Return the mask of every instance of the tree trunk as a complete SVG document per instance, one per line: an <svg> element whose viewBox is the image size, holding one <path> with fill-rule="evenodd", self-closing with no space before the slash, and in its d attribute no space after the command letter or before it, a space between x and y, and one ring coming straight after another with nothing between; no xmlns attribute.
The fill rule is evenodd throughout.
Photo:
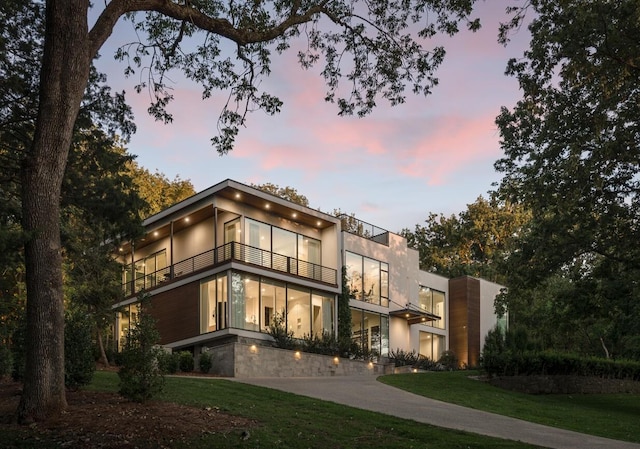
<svg viewBox="0 0 640 449"><path fill-rule="evenodd" d="M25 247L27 302L27 341L24 389L18 409L18 420L23 423L54 416L66 407L64 376L64 309L62 283L62 263L60 233L60 194L74 125L87 82L91 60L89 56L87 20L88 0L48 0L46 4L46 20L45 43L40 78L39 108L33 144L24 161L22 183L23 225L30 237Z"/></svg>
<svg viewBox="0 0 640 449"><path fill-rule="evenodd" d="M96 337L98 342L100 354L100 363L102 363L105 367L109 367L110 366L108 358L105 351L103 342L102 333L100 328L98 325L97 329L97 333Z"/></svg>

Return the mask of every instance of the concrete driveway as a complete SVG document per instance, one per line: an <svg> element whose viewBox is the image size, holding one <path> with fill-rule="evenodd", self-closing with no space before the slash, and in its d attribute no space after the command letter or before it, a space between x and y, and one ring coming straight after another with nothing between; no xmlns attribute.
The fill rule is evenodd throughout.
<svg viewBox="0 0 640 449"><path fill-rule="evenodd" d="M562 449L640 449L640 444L618 441L545 426L442 402L416 395L378 382L374 377L364 376L338 377L278 378L235 378L230 380L279 390L399 417L437 426L506 439L520 441L544 447Z"/></svg>

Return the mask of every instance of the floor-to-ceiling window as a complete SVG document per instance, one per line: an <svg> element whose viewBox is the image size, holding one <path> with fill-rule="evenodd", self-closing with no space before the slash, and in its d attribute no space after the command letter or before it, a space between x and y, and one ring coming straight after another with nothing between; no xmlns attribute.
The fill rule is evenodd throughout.
<svg viewBox="0 0 640 449"><path fill-rule="evenodd" d="M261 281L261 285L262 329L266 332L277 315L283 322L286 315L286 283L267 279Z"/></svg>
<svg viewBox="0 0 640 449"><path fill-rule="evenodd" d="M230 298L231 302L230 313L230 326L234 328L250 330L256 331L260 330L259 299L259 277L237 272L232 272L231 277L231 290Z"/></svg>
<svg viewBox="0 0 640 449"><path fill-rule="evenodd" d="M334 315L335 305L334 297L331 295L314 292L311 297L312 317L312 331L314 335L321 336L324 334L334 334Z"/></svg>
<svg viewBox="0 0 640 449"><path fill-rule="evenodd" d="M322 279L321 260L321 241L316 239L265 223L245 218L245 235L244 240L245 246L243 256L238 256L247 262L314 279Z"/></svg>
<svg viewBox="0 0 640 449"><path fill-rule="evenodd" d="M135 280L135 292L154 287L160 282L166 279L167 272L167 258L166 249L161 250L134 262L133 265L129 264L125 265L123 269L123 282L125 285L125 294L131 294L131 281Z"/></svg>
<svg viewBox="0 0 640 449"><path fill-rule="evenodd" d="M362 350L364 354L369 354L375 356L386 356L389 351L389 320L387 315L380 314L353 308L351 309L352 321L352 341L358 345Z"/></svg>
<svg viewBox="0 0 640 449"><path fill-rule="evenodd" d="M297 257L300 261L297 270L297 274L314 279L321 279L322 274L320 269L321 259L321 244L319 240L298 234L298 250Z"/></svg>
<svg viewBox="0 0 640 449"><path fill-rule="evenodd" d="M345 252L345 260L347 283L351 297L357 300L362 300L362 256L349 252Z"/></svg>
<svg viewBox="0 0 640 449"><path fill-rule="evenodd" d="M441 335L425 332L420 331L419 336L419 351L420 355L427 357L432 360L437 361L442 355L445 350L445 337Z"/></svg>
<svg viewBox="0 0 640 449"><path fill-rule="evenodd" d="M292 331L295 338L302 338L306 335L309 335L311 331L311 325L310 290L300 287L291 287L287 289L287 326L289 331Z"/></svg>
<svg viewBox="0 0 640 449"><path fill-rule="evenodd" d="M246 273L231 271L229 281L226 274L210 278L200 284L200 332L204 333L222 329L226 327L266 332L277 315L281 317L288 330L293 332L295 339L314 334L335 333L335 299L334 295ZM229 294L226 285L230 285ZM227 302L229 307L227 316Z"/></svg>
<svg viewBox="0 0 640 449"><path fill-rule="evenodd" d="M225 273L201 283L201 299L200 303L201 309L201 333L206 333L225 328L227 327L227 277Z"/></svg>
<svg viewBox="0 0 640 449"><path fill-rule="evenodd" d="M444 329L445 325L445 293L425 286L420 286L419 293L419 298L418 300L420 309L424 311L440 317L438 320L424 322L424 324L437 328Z"/></svg>
<svg viewBox="0 0 640 449"><path fill-rule="evenodd" d="M345 254L345 263L347 271L347 284L350 290L350 294L352 298L363 301L388 307L389 303L389 267L387 263L352 253L347 251Z"/></svg>
<svg viewBox="0 0 640 449"><path fill-rule="evenodd" d="M282 229L281 228L273 227L272 233L273 237L272 250L273 254L273 268L280 271L289 272L290 270L291 259L295 259L297 256L297 242L296 233Z"/></svg>

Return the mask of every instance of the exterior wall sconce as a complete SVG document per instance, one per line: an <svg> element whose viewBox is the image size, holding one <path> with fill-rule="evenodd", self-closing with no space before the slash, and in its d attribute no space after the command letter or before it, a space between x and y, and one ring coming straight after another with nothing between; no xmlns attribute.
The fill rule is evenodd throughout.
<svg viewBox="0 0 640 449"><path fill-rule="evenodd" d="M339 363L339 359L338 357L334 357L333 362L334 365L338 365Z"/></svg>
<svg viewBox="0 0 640 449"><path fill-rule="evenodd" d="M258 353L257 352L257 347L255 344L250 346L250 352L254 354Z"/></svg>
<svg viewBox="0 0 640 449"><path fill-rule="evenodd" d="M415 368L413 368L412 371L413 373L417 373L419 371Z"/></svg>
<svg viewBox="0 0 640 449"><path fill-rule="evenodd" d="M299 360L301 359L301 355L300 351L296 351L294 354L294 356L295 360Z"/></svg>
<svg viewBox="0 0 640 449"><path fill-rule="evenodd" d="M373 362L370 361L368 364L368 368L373 369L374 365Z"/></svg>

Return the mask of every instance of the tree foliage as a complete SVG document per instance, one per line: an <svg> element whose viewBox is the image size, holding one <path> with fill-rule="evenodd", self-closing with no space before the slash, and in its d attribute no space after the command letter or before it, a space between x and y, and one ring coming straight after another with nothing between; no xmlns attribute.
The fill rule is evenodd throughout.
<svg viewBox="0 0 640 449"><path fill-rule="evenodd" d="M77 309L74 311L67 312L65 322L65 385L67 388L76 389L91 382L95 369L95 362L92 341L93 322L86 314Z"/></svg>
<svg viewBox="0 0 640 449"><path fill-rule="evenodd" d="M496 168L505 175L499 188L502 196L524 204L532 213L530 224L521 236L520 249L509 257L508 283L510 291L501 304L516 312L515 316L539 325L550 320L555 323L575 323L570 336L560 337L558 343L576 341L574 348L586 352L617 356L632 356L639 352L636 336L640 334L637 279L640 267L639 226L640 212L640 4L636 1L600 2L533 0L527 3L529 10L515 8L512 22L503 28L505 33L521 24L525 17L532 17L529 27L532 36L530 46L522 58L509 61L507 73L518 79L524 97L511 109L503 108L497 120L505 156L496 163ZM545 309L550 314L533 316Z"/></svg>
<svg viewBox="0 0 640 449"><path fill-rule="evenodd" d="M417 224L413 232L407 229L403 230L402 234L407 240L409 245L419 250L420 269L437 273L450 278L465 275L481 277L500 283L504 281L501 263L514 249L513 244L515 236L519 234L523 226L528 222L530 215L523 207L508 201L502 201L493 194L488 200L480 197L473 203L468 205L466 210L458 214L447 217L431 213L423 226Z"/></svg>
<svg viewBox="0 0 640 449"><path fill-rule="evenodd" d="M251 184L251 188L252 187L286 200L297 204L305 207L309 207L309 202L307 197L297 192L295 188L289 186L281 187L278 185L270 183L265 183L263 184Z"/></svg>
<svg viewBox="0 0 640 449"><path fill-rule="evenodd" d="M143 403L162 391L164 384L164 376L160 368L159 359L163 350L158 346L160 335L156 327L155 321L150 311L150 297L143 293L140 298L137 313L131 319L131 325L121 355L122 364L118 373L120 384L119 394L132 401ZM190 364L193 370L193 357Z"/></svg>
<svg viewBox="0 0 640 449"><path fill-rule="evenodd" d="M184 180L177 176L171 180L164 174L156 170L153 174L147 169L138 165L135 161L132 161L129 166L130 173L137 191L147 204L141 210L143 217L147 217L155 214L195 194L195 190L190 180Z"/></svg>

